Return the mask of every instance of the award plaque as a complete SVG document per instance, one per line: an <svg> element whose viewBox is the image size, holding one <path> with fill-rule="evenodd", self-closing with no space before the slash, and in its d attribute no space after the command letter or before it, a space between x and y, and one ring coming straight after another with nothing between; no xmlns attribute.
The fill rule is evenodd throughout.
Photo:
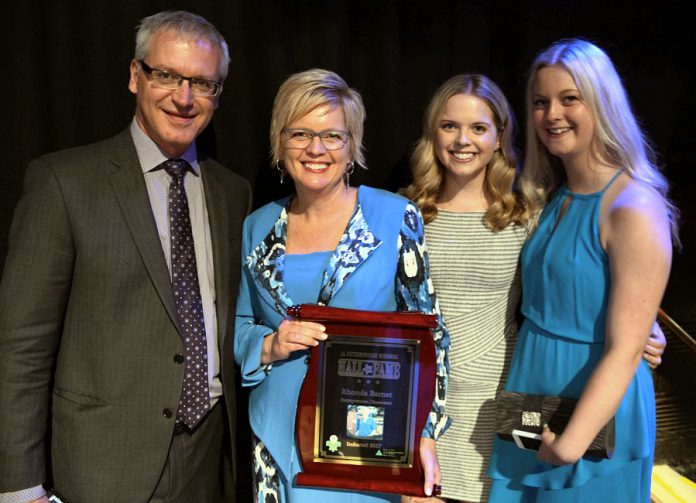
<svg viewBox="0 0 696 503"><path fill-rule="evenodd" d="M423 487L423 472L419 455L419 441L435 396L436 378L436 359L434 343L430 330L437 325L437 316L414 312L371 312L304 304L289 308L288 314L296 319L318 322L326 327L327 339L311 350L308 371L300 392L296 421L296 438L303 470L295 479L298 485L424 496Z"/></svg>

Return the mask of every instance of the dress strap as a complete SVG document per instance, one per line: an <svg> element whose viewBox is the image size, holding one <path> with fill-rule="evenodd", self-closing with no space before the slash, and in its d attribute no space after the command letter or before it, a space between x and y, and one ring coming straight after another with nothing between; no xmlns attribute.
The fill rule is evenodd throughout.
<svg viewBox="0 0 696 503"><path fill-rule="evenodd" d="M622 171L623 170L619 169L617 171L610 180L604 187L600 192L602 194L607 190L608 190L610 186L614 183L617 178L621 175Z"/></svg>

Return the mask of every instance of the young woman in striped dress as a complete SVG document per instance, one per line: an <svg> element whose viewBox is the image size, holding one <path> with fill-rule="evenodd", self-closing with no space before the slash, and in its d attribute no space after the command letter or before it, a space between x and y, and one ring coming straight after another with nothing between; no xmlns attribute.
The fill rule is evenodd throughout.
<svg viewBox="0 0 696 503"><path fill-rule="evenodd" d="M495 83L483 75L458 75L445 82L434 95L424 115L422 136L418 142L411 159L413 182L403 193L419 206L424 218L431 263L431 274L451 337L450 358L451 365L447 409L454 422L437 446L442 473L443 498L474 502L485 500L489 485L485 473L495 427L495 397L510 358L516 335L516 312L520 296L518 262L521 248L527 238L527 226L530 216L521 197L514 190L517 171L517 158L513 146L515 121L508 101Z"/></svg>

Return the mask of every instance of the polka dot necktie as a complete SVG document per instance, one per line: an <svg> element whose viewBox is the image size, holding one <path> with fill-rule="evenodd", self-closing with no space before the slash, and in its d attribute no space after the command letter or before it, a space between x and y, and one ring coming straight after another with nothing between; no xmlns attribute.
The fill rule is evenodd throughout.
<svg viewBox="0 0 696 503"><path fill-rule="evenodd" d="M165 170L172 179L169 189L169 213L171 248L171 274L178 320L184 342L185 362L185 372L181 396L176 419L193 429L204 416L210 408L208 382L207 344L201 296L199 286L193 237L184 180L187 171L192 169L188 162L182 159L171 159L162 164Z"/></svg>

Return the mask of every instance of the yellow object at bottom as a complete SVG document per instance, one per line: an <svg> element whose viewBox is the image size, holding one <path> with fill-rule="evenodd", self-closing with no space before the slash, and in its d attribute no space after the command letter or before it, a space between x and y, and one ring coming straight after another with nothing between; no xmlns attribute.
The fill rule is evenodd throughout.
<svg viewBox="0 0 696 503"><path fill-rule="evenodd" d="M667 465L654 465L652 475L651 498L652 503L691 503L696 502L696 483L678 473Z"/></svg>

